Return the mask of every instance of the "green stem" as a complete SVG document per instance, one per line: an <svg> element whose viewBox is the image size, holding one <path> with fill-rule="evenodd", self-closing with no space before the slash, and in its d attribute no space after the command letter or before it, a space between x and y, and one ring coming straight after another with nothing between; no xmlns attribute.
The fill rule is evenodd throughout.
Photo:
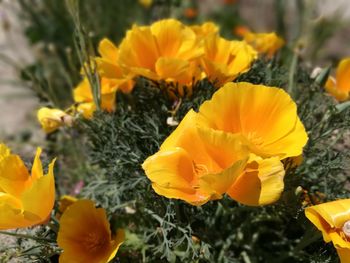
<svg viewBox="0 0 350 263"><path fill-rule="evenodd" d="M296 51L294 51L294 53L291 64L289 72L289 79L288 84L287 91L293 98L293 92L295 84L295 75L297 66L298 58L298 52Z"/></svg>
<svg viewBox="0 0 350 263"><path fill-rule="evenodd" d="M53 239L52 239L41 237L36 237L31 235L15 233L3 231L0 230L0 234L11 236L17 237L18 238L22 238L31 239L40 242L44 241L52 243L57 242Z"/></svg>

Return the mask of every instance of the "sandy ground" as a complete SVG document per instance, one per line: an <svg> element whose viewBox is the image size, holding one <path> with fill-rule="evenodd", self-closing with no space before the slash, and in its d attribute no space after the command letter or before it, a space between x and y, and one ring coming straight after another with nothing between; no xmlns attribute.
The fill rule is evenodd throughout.
<svg viewBox="0 0 350 263"><path fill-rule="evenodd" d="M0 93L0 140L12 146L11 142L19 140L29 134L35 134L36 137L40 136L39 127L34 120L35 111L38 107L38 101L30 90L22 83L18 77L19 72L17 68L29 63L33 58L31 50L22 32L22 28L16 16L17 9L16 5L16 1L8 1L0 2Z"/></svg>

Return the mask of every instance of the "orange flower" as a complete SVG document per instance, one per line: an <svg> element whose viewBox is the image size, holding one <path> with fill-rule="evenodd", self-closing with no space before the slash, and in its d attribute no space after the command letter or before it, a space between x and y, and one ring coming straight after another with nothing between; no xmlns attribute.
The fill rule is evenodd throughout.
<svg viewBox="0 0 350 263"><path fill-rule="evenodd" d="M243 37L244 41L245 41L256 49L260 54L264 54L268 56L267 57L271 58L285 43L283 39L277 36L275 32L269 33L257 33L251 32L248 28L244 27L237 27L234 31L234 33Z"/></svg>
<svg viewBox="0 0 350 263"><path fill-rule="evenodd" d="M184 11L184 16L187 18L191 19L195 18L198 14L198 10L197 10L193 8L189 7L188 9L187 7Z"/></svg>
<svg viewBox="0 0 350 263"><path fill-rule="evenodd" d="M305 214L308 219L322 232L323 236L325 242L332 242L336 249L340 258L341 263L346 263L350 262L350 199L342 199L336 201L325 203L318 205L309 207L305 209Z"/></svg>
<svg viewBox="0 0 350 263"><path fill-rule="evenodd" d="M232 186L227 192L232 198L244 204L251 205L262 205L272 203L278 199L283 189L284 168L280 160L290 157L299 156L308 139L304 128L297 115L296 105L287 93L281 89L246 83L227 83L214 94L211 100L204 102L199 109L197 125L212 131L214 136L206 140L206 144L215 145L215 141L240 134L244 139L251 153L248 163L242 175L233 182Z"/></svg>
<svg viewBox="0 0 350 263"><path fill-rule="evenodd" d="M123 242L125 238L124 230L119 229L112 239L110 225L107 219L106 213L103 208L95 208L95 204L89 200L78 200L67 208L61 217L60 222L60 226L57 238L57 244L64 250L59 259L60 263L77 262L103 263L111 261L115 256L120 246Z"/></svg>
<svg viewBox="0 0 350 263"><path fill-rule="evenodd" d="M142 166L147 176L152 181L152 186L155 192L168 198L174 198L183 200L194 205L201 205L211 200L219 199L229 189L236 177L240 175L247 161L248 153L246 149L243 145L239 135L216 140L214 147L206 148L205 141L206 137L212 137L212 134L196 125L197 114L191 110L187 114L175 130L164 142L161 146L159 152L146 159ZM223 144L228 145L224 148Z"/></svg>
<svg viewBox="0 0 350 263"><path fill-rule="evenodd" d="M350 97L350 57L342 60L340 62L337 68L336 77L336 79L332 78L334 77L329 77L326 83L325 88L329 94L330 93L333 96L339 101L344 101L349 99Z"/></svg>
<svg viewBox="0 0 350 263"><path fill-rule="evenodd" d="M73 91L73 95L75 102L79 103L77 110L82 113L84 117L88 119L92 118L93 113L96 109L96 106L93 100L93 95L91 89L90 84L87 78L79 83L77 87ZM102 78L100 84L101 82L101 109L106 111L111 112L115 110L115 102L116 94L118 87L118 82L113 79Z"/></svg>
<svg viewBox="0 0 350 263"><path fill-rule="evenodd" d="M22 228L44 223L50 215L54 204L55 194L55 190L53 169L55 160L50 163L47 175L43 176L43 170L40 158L41 150L39 147L37 150L30 176L26 167L18 155L11 154L9 149L4 144L0 144L0 211L1 215L0 220L0 229Z"/></svg>
<svg viewBox="0 0 350 263"><path fill-rule="evenodd" d="M257 52L249 45L242 41L230 41L220 37L216 34L209 34L204 40L204 46L205 54L201 60L204 71L210 81L216 84L216 86L220 86L225 83L233 80L240 74L249 70L252 63L257 57Z"/></svg>
<svg viewBox="0 0 350 263"><path fill-rule="evenodd" d="M52 109L45 107L43 107L38 110L37 114L37 118L41 125L43 129L46 133L50 133L53 132L62 126L67 125L69 126L72 125L73 120L72 116L69 115L63 111L59 109Z"/></svg>
<svg viewBox="0 0 350 263"><path fill-rule="evenodd" d="M284 167L280 160L289 157L300 155L307 140L306 132L296 113L296 106L288 94L281 89L246 83L228 83L214 94L212 99L203 103L197 113L191 110L187 114L176 129L165 141L160 148L159 152L150 157L144 162L143 167L147 176L152 182L152 187L158 194L171 198L177 198L199 206L210 200L221 198L222 194L227 193L234 199L244 204L251 205L263 205L271 203L277 200L283 190Z"/></svg>
<svg viewBox="0 0 350 263"><path fill-rule="evenodd" d="M233 31L234 34L239 36L243 36L251 31L249 29L247 26L239 25L235 27Z"/></svg>
<svg viewBox="0 0 350 263"><path fill-rule="evenodd" d="M124 68L121 68L118 62L119 53L118 49L109 39L105 38L100 41L98 49L99 53L102 57L96 57L95 60L97 64L97 69L101 78L105 78L110 79L109 81L114 83L118 89L125 93L128 93L132 91L134 85L134 81L132 79L134 76Z"/></svg>
<svg viewBox="0 0 350 263"><path fill-rule="evenodd" d="M152 80L158 81L162 80L168 82L177 83L180 85L190 85L194 79L198 79L200 74L197 61L199 57L203 55L203 49L199 44L199 40L193 30L174 19L159 20L150 26L138 26L134 25L127 33L120 46L119 55L119 62L123 67L127 68L136 75L142 76Z"/></svg>
<svg viewBox="0 0 350 263"><path fill-rule="evenodd" d="M308 139L305 129L297 114L297 107L289 95L283 89L242 82L240 83L227 83L214 94L211 100L204 102L199 109L199 113L201 120L201 125L204 125L211 129L218 131L222 131L224 136L228 134L242 134L249 143L250 151L255 154L264 158L273 157L278 157L282 159L289 157L299 156Z"/></svg>
<svg viewBox="0 0 350 263"><path fill-rule="evenodd" d="M211 22L206 22L200 25L194 25L189 27L195 32L198 37L203 38L204 38L211 34L215 33L219 33L219 28L215 23Z"/></svg>

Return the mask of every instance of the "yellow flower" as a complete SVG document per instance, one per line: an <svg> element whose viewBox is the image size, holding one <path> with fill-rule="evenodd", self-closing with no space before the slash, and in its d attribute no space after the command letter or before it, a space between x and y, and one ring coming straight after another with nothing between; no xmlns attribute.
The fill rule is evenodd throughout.
<svg viewBox="0 0 350 263"><path fill-rule="evenodd" d="M140 27L135 25L127 33L120 46L119 55L119 64L127 68L136 75L142 76L152 80L158 81L163 80L163 81L177 83L181 85L188 85L192 83L193 79L198 79L200 74L197 62L198 58L203 55L203 49L199 44L199 40L193 30L174 19L159 20L150 26L144 26Z"/></svg>
<svg viewBox="0 0 350 263"><path fill-rule="evenodd" d="M206 22L200 25L194 25L189 27L196 33L196 35L199 37L205 38L207 36L213 33L219 33L219 28L215 23L211 22Z"/></svg>
<svg viewBox="0 0 350 263"><path fill-rule="evenodd" d="M329 77L329 78L326 83L325 88L329 94L330 93L333 96L339 101L344 101L349 99L350 97L350 57L342 60L340 62L337 68L336 77L336 79L332 78L334 77Z"/></svg>
<svg viewBox="0 0 350 263"><path fill-rule="evenodd" d="M75 203L78 199L72 196L68 195L64 195L60 198L59 203L58 214L56 214L57 219L59 219L61 216L69 206Z"/></svg>
<svg viewBox="0 0 350 263"><path fill-rule="evenodd" d="M288 94L281 89L246 83L228 83L214 94L211 100L204 102L197 113L191 110L181 122L177 128L165 141L160 148L159 152L150 157L144 162L143 167L147 176L152 182L153 189L159 194L169 198L181 199L195 205L200 205L210 200L221 198L222 194L226 193L239 202L249 205L264 205L277 201L284 187L283 180L285 172L281 159L300 155L307 140L307 135L304 128L297 115L296 106Z"/></svg>
<svg viewBox="0 0 350 263"><path fill-rule="evenodd" d="M249 70L252 63L257 57L257 52L249 45L242 41L229 41L216 34L210 34L204 40L204 46L205 54L201 61L204 70L209 80L219 86L236 78L240 74Z"/></svg>
<svg viewBox="0 0 350 263"><path fill-rule="evenodd" d="M95 204L90 200L78 200L67 208L61 217L60 222L60 226L57 238L57 242L59 246L63 251L59 259L60 263L79 262L104 263L112 260L115 256L120 246L123 242L125 237L124 231L119 229L112 238L111 234L110 225L107 219L106 213L103 208L95 208Z"/></svg>
<svg viewBox="0 0 350 263"><path fill-rule="evenodd" d="M55 160L50 163L47 175L43 176L43 169L40 159L41 149L38 147L30 175L23 162L18 155L11 154L9 149L4 144L0 144L0 209L1 213L0 222L0 229L22 228L44 223L48 219L54 204L55 194L55 190L53 169Z"/></svg>
<svg viewBox="0 0 350 263"><path fill-rule="evenodd" d="M135 82L131 79L135 76L129 72L125 69L121 68L118 62L119 53L118 49L109 39L105 38L100 41L98 49L99 53L102 57L96 57L95 60L97 65L97 69L101 78L106 78L111 80L118 88L118 89L125 93L128 93L132 91Z"/></svg>
<svg viewBox="0 0 350 263"><path fill-rule="evenodd" d="M77 87L73 91L73 95L75 102L79 103L77 110L82 113L84 117L89 119L93 117L93 113L96 109L96 105L94 104L92 91L91 90L90 84L87 78L79 83ZM118 82L112 79L102 78L100 84L101 82L101 109L106 111L111 112L115 110L115 104L116 92L118 88Z"/></svg>
<svg viewBox="0 0 350 263"><path fill-rule="evenodd" d="M323 236L325 242L332 242L335 247L336 248L341 261L341 263L346 263L350 262L350 199L343 199L335 201L326 203L318 205L309 207L305 209L305 214L308 219L322 232Z"/></svg>
<svg viewBox="0 0 350 263"><path fill-rule="evenodd" d="M239 27L239 31L237 28L235 31L236 34L238 34L243 37L244 41L253 46L260 54L264 54L268 56L267 57L271 58L285 43L283 39L278 36L274 32L268 33L256 33L252 32L248 29L244 29L244 27Z"/></svg>
<svg viewBox="0 0 350 263"><path fill-rule="evenodd" d="M297 107L295 103L285 91L279 88L240 82L242 83L227 83L214 94L211 100L204 102L199 109L199 113L201 120L201 125L216 131L221 131L223 136L231 134L242 134L245 138L249 145L251 152L263 158L276 157L283 158L299 156L308 139L305 129L297 114Z"/></svg>
<svg viewBox="0 0 350 263"><path fill-rule="evenodd" d="M210 200L219 199L230 187L234 181L242 172L248 158L248 153L239 135L223 138L215 141L215 145L207 148L205 144L206 137L211 138L215 132L207 131L196 125L197 113L191 110L187 114L175 130L164 142L161 146L159 152L146 159L142 166L148 178L151 180L153 188L157 194L170 198L180 199L194 205L202 205Z"/></svg>
<svg viewBox="0 0 350 263"><path fill-rule="evenodd" d="M297 115L296 105L287 93L281 89L246 83L227 83L213 95L212 99L203 103L200 108L197 119L197 125L212 132L213 136L206 139L206 144L214 146L218 140L238 135L242 136L251 153L248 163L243 172L233 183L231 187L227 192L232 198L246 205L265 205L277 201L284 188L283 180L285 172L281 160L286 158L300 155L307 140L307 135L304 128ZM223 144L219 151L226 151L229 144Z"/></svg>
<svg viewBox="0 0 350 263"><path fill-rule="evenodd" d="M63 111L59 109L52 109L45 107L38 109L37 116L37 118L41 125L43 129L46 133L50 133L56 130L60 127L66 125L70 126L72 124L73 118L69 115Z"/></svg>

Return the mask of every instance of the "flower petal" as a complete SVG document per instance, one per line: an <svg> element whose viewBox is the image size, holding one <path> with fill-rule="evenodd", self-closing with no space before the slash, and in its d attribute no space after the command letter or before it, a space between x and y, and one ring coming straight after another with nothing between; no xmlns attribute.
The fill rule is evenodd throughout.
<svg viewBox="0 0 350 263"><path fill-rule="evenodd" d="M337 68L336 76L336 80L337 84L339 90L348 94L349 94L350 90L350 57L342 60L341 60Z"/></svg>
<svg viewBox="0 0 350 263"><path fill-rule="evenodd" d="M21 198L23 209L26 213L31 214L37 218L33 219L32 225L39 224L45 221L49 216L53 208L55 199L55 188L54 175L53 171L54 167L55 159L49 164L48 174L39 178L33 182L31 186L22 193ZM42 201L45 200L45 202Z"/></svg>
<svg viewBox="0 0 350 263"><path fill-rule="evenodd" d="M333 241L334 244L342 247L346 247L350 248L350 243L343 240L339 235L337 231L341 229L346 221L350 220L350 199L341 199L336 201L324 203L319 205L309 207L305 209L305 214L308 219L322 232L325 242Z"/></svg>
<svg viewBox="0 0 350 263"><path fill-rule="evenodd" d="M277 157L275 157L264 159L258 157L254 157L246 167L242 175L236 180L228 191L229 196L235 200L246 205L257 206L270 204L278 200L284 188L283 178L285 173L283 165Z"/></svg>
<svg viewBox="0 0 350 263"><path fill-rule="evenodd" d="M98 51L102 58L103 58L111 62L117 62L118 56L118 49L114 44L114 43L107 38L105 38L101 40L98 47Z"/></svg>

